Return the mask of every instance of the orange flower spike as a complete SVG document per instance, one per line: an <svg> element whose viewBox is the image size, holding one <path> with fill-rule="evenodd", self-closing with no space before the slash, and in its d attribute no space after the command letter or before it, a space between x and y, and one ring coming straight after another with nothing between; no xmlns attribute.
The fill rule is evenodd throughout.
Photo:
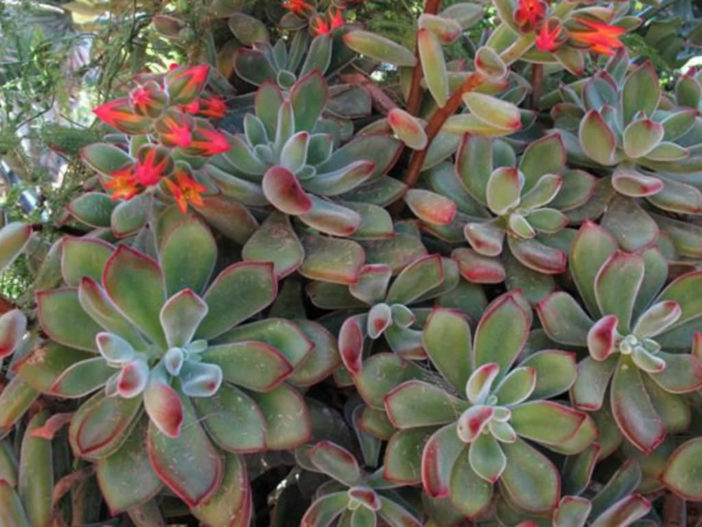
<svg viewBox="0 0 702 527"><path fill-rule="evenodd" d="M547 4L542 0L519 0L518 5L514 12L514 19L518 26L524 31L532 31L543 19L547 10Z"/></svg>
<svg viewBox="0 0 702 527"><path fill-rule="evenodd" d="M221 154L230 150L231 147L228 140L227 136L220 132L214 130L202 129L198 129L196 132L196 139L192 141L189 148L192 154L197 155L213 156Z"/></svg>
<svg viewBox="0 0 702 527"><path fill-rule="evenodd" d="M219 119L226 115L227 105L221 97L213 95L207 97L201 98L200 103L199 114L207 117Z"/></svg>
<svg viewBox="0 0 702 527"><path fill-rule="evenodd" d="M182 111L189 114L197 114L200 110L200 99L196 99L191 102L187 104L178 106Z"/></svg>
<svg viewBox="0 0 702 527"><path fill-rule="evenodd" d="M327 35L331 33L331 28L329 24L325 21L323 17L317 16L311 23L311 27L315 35Z"/></svg>
<svg viewBox="0 0 702 527"><path fill-rule="evenodd" d="M177 68L171 71L167 74L165 79L168 93L169 93L171 102L177 104L186 104L190 103L198 97L207 80L210 68L210 66L206 64L183 68Z"/></svg>
<svg viewBox="0 0 702 527"><path fill-rule="evenodd" d="M143 160L141 160L137 163L135 175L138 182L145 186L151 186L157 184L163 175L168 163L168 158L164 156L163 160L157 161L157 152L156 148L151 148L146 154Z"/></svg>
<svg viewBox="0 0 702 527"><path fill-rule="evenodd" d="M127 98L122 98L100 105L92 111L100 120L128 134L143 133L150 125L150 121L146 118L134 112Z"/></svg>
<svg viewBox="0 0 702 527"><path fill-rule="evenodd" d="M333 30L337 29L345 25L345 20L342 12L338 9L334 10L335 11L330 11L328 15L332 31Z"/></svg>
<svg viewBox="0 0 702 527"><path fill-rule="evenodd" d="M115 201L120 200L129 200L137 194L139 193L139 189L136 177L134 171L134 167L131 165L113 172L112 174L112 179L104 184L104 187L110 192L111 200Z"/></svg>
<svg viewBox="0 0 702 527"><path fill-rule="evenodd" d="M313 10L313 6L304 0L284 0L282 3L282 7L294 13L299 16L303 16Z"/></svg>
<svg viewBox="0 0 702 527"><path fill-rule="evenodd" d="M165 180L167 186L177 203L181 212L186 213L189 204L201 206L203 202L201 194L207 191L207 187L199 183L185 172L181 170L177 170L175 175L176 183L169 179Z"/></svg>
<svg viewBox="0 0 702 527"><path fill-rule="evenodd" d="M625 46L620 42L619 38L627 32L624 28L617 26L582 18L577 18L576 21L590 29L590 31L572 31L570 35L573 40L587 45L590 51L601 54L613 56L614 50Z"/></svg>

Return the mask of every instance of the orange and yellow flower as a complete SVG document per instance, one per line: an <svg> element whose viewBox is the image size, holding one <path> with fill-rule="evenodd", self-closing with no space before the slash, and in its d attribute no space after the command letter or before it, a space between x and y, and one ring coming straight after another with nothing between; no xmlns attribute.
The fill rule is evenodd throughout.
<svg viewBox="0 0 702 527"><path fill-rule="evenodd" d="M214 95L201 97L199 107L197 113L202 116L219 119L226 115L227 107L226 103L221 97Z"/></svg>
<svg viewBox="0 0 702 527"><path fill-rule="evenodd" d="M189 204L196 205L203 205L202 193L208 190L205 186L199 183L184 170L176 170L175 177L175 182L171 179L166 179L165 182L169 190L176 201L181 212L186 214Z"/></svg>
<svg viewBox="0 0 702 527"><path fill-rule="evenodd" d="M135 174L136 179L141 185L148 186L156 185L164 175L169 161L168 157L164 156L159 160L159 153L157 148L150 148L143 157L136 165Z"/></svg>
<svg viewBox="0 0 702 527"><path fill-rule="evenodd" d="M214 156L229 151L231 147L228 140L227 136L221 132L204 128L198 128L193 135L193 139L187 151L192 155L197 155Z"/></svg>
<svg viewBox="0 0 702 527"><path fill-rule="evenodd" d="M567 33L564 27L560 21L556 19L549 19L541 25L536 35L535 42L535 47L541 51L552 53L556 51L564 44L567 39Z"/></svg>
<svg viewBox="0 0 702 527"><path fill-rule="evenodd" d="M111 173L112 179L104 183L104 187L108 190L113 201L122 200L129 200L140 192L133 165L130 165Z"/></svg>
<svg viewBox="0 0 702 527"><path fill-rule="evenodd" d="M571 31L570 38L578 43L586 45L590 51L605 55L613 55L615 50L624 46L618 38L627 33L625 29L621 27L591 20L584 18L576 18L577 22L589 29L582 31Z"/></svg>

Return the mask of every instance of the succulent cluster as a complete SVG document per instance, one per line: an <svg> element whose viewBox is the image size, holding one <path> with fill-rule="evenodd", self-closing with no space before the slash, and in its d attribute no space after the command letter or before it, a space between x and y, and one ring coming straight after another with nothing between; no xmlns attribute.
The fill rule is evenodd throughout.
<svg viewBox="0 0 702 527"><path fill-rule="evenodd" d="M622 37L640 24L635 2L492 0L497 26L476 45L470 41L489 4L427 0L417 21L415 50L362 27L363 2L300 0L249 2L217 0L210 7L213 24L225 19L232 34L209 65L175 66L165 73L140 73L121 98L95 108L103 141L82 148L82 160L95 174L67 207L60 240L49 240L39 226L10 223L0 230L0 269L31 253L35 278L30 305L4 309L0 321L0 524L24 527L100 524L125 513L137 527L198 522L206 526L340 527L579 526L674 525L688 502L702 501L702 223L702 73L689 72L667 87L650 63L631 58ZM189 28L175 12L153 19L159 33L177 40Z"/></svg>

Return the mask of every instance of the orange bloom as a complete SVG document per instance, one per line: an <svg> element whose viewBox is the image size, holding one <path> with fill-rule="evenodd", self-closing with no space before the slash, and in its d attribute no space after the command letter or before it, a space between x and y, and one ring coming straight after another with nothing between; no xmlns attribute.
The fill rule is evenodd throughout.
<svg viewBox="0 0 702 527"><path fill-rule="evenodd" d="M572 31L570 37L577 42L587 45L588 49L593 52L608 55L613 55L615 50L624 46L619 40L619 37L626 33L625 29L618 26L612 25L583 18L576 18L577 22L590 29L589 31Z"/></svg>
<svg viewBox="0 0 702 527"><path fill-rule="evenodd" d="M189 146L192 140L190 128L184 117L181 113L181 119L180 121L173 115L166 114L166 115L161 122L164 131L159 130L161 139L166 146L177 146L183 148L185 148Z"/></svg>
<svg viewBox="0 0 702 527"><path fill-rule="evenodd" d="M139 188L133 165L130 165L111 173L112 179L104 184L104 187L111 193L111 200L115 201L123 199L128 201L137 194L139 193Z"/></svg>
<svg viewBox="0 0 702 527"><path fill-rule="evenodd" d="M329 24L325 21L323 17L319 16L311 22L311 27L315 35L327 35L331 33L331 28Z"/></svg>
<svg viewBox="0 0 702 527"><path fill-rule="evenodd" d="M182 170L177 170L175 174L176 182L169 179L164 180L167 186L176 201L181 212L186 213L188 208L188 204L199 205L203 204L201 193L205 192L209 189L199 183L186 172Z"/></svg>
<svg viewBox="0 0 702 527"><path fill-rule="evenodd" d="M313 6L304 0L283 0L282 7L296 14L296 15L303 16L313 10Z"/></svg>
<svg viewBox="0 0 702 527"><path fill-rule="evenodd" d="M179 109L186 113L191 114L197 114L200 110L200 99L196 99L191 102L187 104L183 105L179 105Z"/></svg>
<svg viewBox="0 0 702 527"><path fill-rule="evenodd" d="M194 138L189 147L189 152L193 155L197 155L214 156L229 151L231 147L228 140L227 136L218 131L201 128L196 130Z"/></svg>
<svg viewBox="0 0 702 527"><path fill-rule="evenodd" d="M341 27L346 23L342 12L338 8L334 11L329 11L328 15L332 31L333 30Z"/></svg>
<svg viewBox="0 0 702 527"><path fill-rule="evenodd" d="M163 175L169 160L165 155L159 162L157 158L158 152L156 148L150 148L142 160L137 163L135 175L137 181L144 186L149 186L157 184Z"/></svg>
<svg viewBox="0 0 702 527"><path fill-rule="evenodd" d="M214 95L200 98L200 107L198 111L199 115L214 118L221 118L226 115L227 105L221 97Z"/></svg>
<svg viewBox="0 0 702 527"><path fill-rule="evenodd" d="M518 26L524 31L532 31L543 19L547 10L547 4L542 0L519 0L518 5L514 12L514 19Z"/></svg>
<svg viewBox="0 0 702 527"><path fill-rule="evenodd" d="M540 50L551 53L557 51L567 39L567 34L562 24L556 19L550 19L541 25L537 33L535 40L535 47Z"/></svg>

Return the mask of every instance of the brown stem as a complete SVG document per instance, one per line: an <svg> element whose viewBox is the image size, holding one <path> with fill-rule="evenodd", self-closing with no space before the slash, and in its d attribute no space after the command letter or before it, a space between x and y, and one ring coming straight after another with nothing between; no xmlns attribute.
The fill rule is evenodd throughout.
<svg viewBox="0 0 702 527"><path fill-rule="evenodd" d="M538 109L538 105L542 95L543 73L543 64L535 63L532 66L532 92L531 105L533 109Z"/></svg>
<svg viewBox="0 0 702 527"><path fill-rule="evenodd" d="M402 180L409 190L416 184L429 149L434 139L441 129L448 118L454 114L461 104L463 95L476 89L484 81L483 77L480 73L472 72L463 83L451 96L444 107L440 108L433 114L426 127L425 131L428 140L427 145L423 150L414 151L412 155L406 172ZM400 213L403 207L403 202L398 200L391 208L391 212L396 215Z"/></svg>
<svg viewBox="0 0 702 527"><path fill-rule="evenodd" d="M668 493L664 501L663 512L663 523L664 527L682 527L687 524L687 518L685 501L672 493Z"/></svg>
<svg viewBox="0 0 702 527"><path fill-rule="evenodd" d="M419 111L422 97L421 82L423 75L421 63L419 55L418 46L416 46L415 53L416 63L413 70L411 84L406 107L408 112L412 115L416 115ZM424 11L425 14L435 14L439 11L441 4L441 0L426 0Z"/></svg>

